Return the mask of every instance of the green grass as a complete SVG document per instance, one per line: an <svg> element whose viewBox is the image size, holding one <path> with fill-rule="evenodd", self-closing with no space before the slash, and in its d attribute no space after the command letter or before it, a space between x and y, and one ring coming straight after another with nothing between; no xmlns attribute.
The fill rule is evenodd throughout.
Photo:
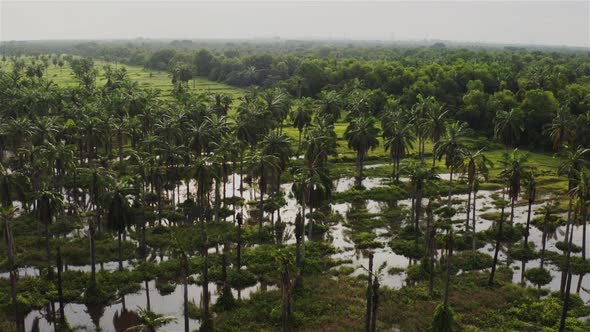
<svg viewBox="0 0 590 332"><path fill-rule="evenodd" d="M130 79L138 82L139 87L147 89L158 89L162 91L162 96L166 99L170 98L170 93L173 87L171 80L171 76L168 72L145 69L141 67L121 64L109 64L114 67L125 67ZM224 93L230 95L234 100L243 95L244 90L224 84L207 80L206 78L198 77L188 83L190 91L200 93L206 92L215 93ZM69 66L66 64L62 68L51 65L45 70L44 77L55 82L59 87L76 87L78 84ZM106 81L104 77L104 66L110 63L100 61L96 61L95 66L99 71L97 78L97 84L99 87L104 85ZM5 62L0 69L6 71L11 70L11 62Z"/></svg>

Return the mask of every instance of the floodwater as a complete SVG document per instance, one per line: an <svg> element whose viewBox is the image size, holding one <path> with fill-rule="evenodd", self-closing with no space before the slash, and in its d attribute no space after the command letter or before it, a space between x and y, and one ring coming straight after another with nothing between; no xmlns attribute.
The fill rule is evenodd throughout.
<svg viewBox="0 0 590 332"><path fill-rule="evenodd" d="M121 302L101 308L89 308L85 305L71 303L66 305L65 310L68 322L77 331L119 331L133 323L136 318L131 311L146 307L148 291L143 283L141 290L136 293L125 296L125 310ZM411 263L408 258L393 253L387 244L390 240L388 229L380 228L373 231L378 235L377 240L384 244L382 248L372 249L375 269L385 263L387 267L380 276L381 285L398 289L404 285L405 272L391 275L386 272L392 267L405 268ZM354 275L365 273L368 266L367 252L355 249L354 244L348 235L351 231L341 222L330 227L327 237L333 244L338 252L332 257L349 261L344 265L354 267ZM176 322L166 325L164 331L183 331L183 314L182 305L183 299L182 284L177 285L173 292L167 295L160 295L153 280L148 282L151 310L164 315L171 315L177 318ZM285 234L292 235L286 239L287 243L294 243L292 224L299 209L299 205L291 194L291 183L281 184L281 190L285 192L286 204L280 211L281 220L288 223ZM41 331L52 331L52 326L45 317L45 312L37 310L30 313L25 320L27 332L35 325ZM477 213L499 211L494 207L492 196L499 191L479 191L477 195ZM227 197L239 196L239 175L232 175L225 189ZM335 192L341 192L351 189L355 183L355 178L345 177L334 181ZM464 208L467 195L455 195L454 200L458 212L454 219L465 220ZM361 184L367 189L388 185L388 178L365 178ZM554 277L552 282L544 287L554 290L559 290L561 274L555 267L545 264ZM189 285L188 298L199 306L201 302L202 288L196 285ZM332 210L345 218L348 212L353 211L354 207L351 203L340 203L331 205ZM520 205L515 208L514 223L526 223L528 206ZM243 290L239 294L241 298L245 299L255 292L277 288L259 284ZM377 213L387 208L385 203L368 200L364 206L368 212ZM560 227L553 237L548 237L547 250L556 250L555 243L563 238L565 227ZM535 243L538 250L541 242L541 231L531 225L529 241ZM169 197L179 204L186 196L186 185L182 185ZM585 289L590 289L590 275L583 280L580 296L587 303L590 299L590 295ZM243 197L247 200L256 199L256 190L244 183ZM520 282L521 262L515 261L510 264L514 271L513 282ZM489 228L493 222L477 217L477 232ZM574 226L574 244L581 245L582 233L582 226ZM38 269L24 267L19 270L19 275L38 275ZM209 287L211 294L211 303L214 303L219 293L218 286L212 283ZM104 263L104 269L114 271L117 267L117 262ZM493 247L489 244L479 250L493 255ZM505 247L500 254L500 265L506 265ZM190 320L190 330L196 329L199 325L199 320ZM68 269L89 271L89 266L76 267L71 265ZM527 268L539 267L539 260L528 262ZM410 200L401 200L396 203L400 206L411 206ZM541 197L538 203L533 205L533 211L538 210L544 203ZM572 282L572 293L576 288L578 277L574 276ZM191 195L195 194L195 183L190 183ZM464 229L464 223L457 222L457 229ZM238 291L233 289L234 297L238 297ZM7 278L7 273L3 273L0 277ZM448 178L448 175L441 174L441 178ZM246 217L248 212L244 208L243 212ZM586 248L589 257L590 248ZM234 217L227 217L228 222ZM231 185L234 179L236 186ZM506 214L511 211L507 207ZM424 199L423 206L428 202ZM275 214L276 221L279 214Z"/></svg>

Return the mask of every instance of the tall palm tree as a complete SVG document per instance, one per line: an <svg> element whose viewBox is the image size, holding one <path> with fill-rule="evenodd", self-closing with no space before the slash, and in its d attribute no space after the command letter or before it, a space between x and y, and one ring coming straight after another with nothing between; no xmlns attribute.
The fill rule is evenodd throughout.
<svg viewBox="0 0 590 332"><path fill-rule="evenodd" d="M430 135L433 142L434 146L436 146L445 132L445 128L447 123L447 117L448 111L444 111L443 105L435 103L428 108L424 121L420 124L425 127L425 131ZM432 165L433 168L435 166L436 156L433 152Z"/></svg>
<svg viewBox="0 0 590 332"><path fill-rule="evenodd" d="M332 90L328 91L325 90L321 91L317 100L317 116L327 116L327 118L332 124L338 120L340 116L342 109L342 101L340 95L335 91Z"/></svg>
<svg viewBox="0 0 590 332"><path fill-rule="evenodd" d="M554 151L559 152L564 144L568 142L571 137L572 129L575 128L571 114L567 108L563 107L559 108L556 114L551 123L546 125L545 129L549 134L552 141Z"/></svg>
<svg viewBox="0 0 590 332"><path fill-rule="evenodd" d="M375 149L379 143L377 137L379 130L376 126L376 119L373 117L363 117L365 116L353 119L346 129L344 137L348 142L348 147L355 150L357 152L356 163L358 174L358 184L362 183L363 173L363 162L369 151Z"/></svg>
<svg viewBox="0 0 590 332"><path fill-rule="evenodd" d="M42 190L37 192L33 193L33 197L36 201L40 220L45 228L45 245L47 262L48 276L51 279L53 275L53 271L51 267L50 235L49 226L53 221L54 217L62 211L64 204L61 194L46 190Z"/></svg>
<svg viewBox="0 0 590 332"><path fill-rule="evenodd" d="M9 207L4 207L0 208L0 228L4 234L5 244L7 252L7 260L10 277L11 294L14 310L14 316L16 327L16 331L21 332L21 321L19 315L17 296L17 273L15 267L15 253L14 240L12 230L12 223L17 213L17 208L11 206Z"/></svg>
<svg viewBox="0 0 590 332"><path fill-rule="evenodd" d="M302 135L305 128L310 124L312 119L313 101L311 98L304 98L297 100L295 107L290 113L290 118L293 123L293 127L298 129L299 134L298 145L298 151L302 150L301 149L301 145Z"/></svg>
<svg viewBox="0 0 590 332"><path fill-rule="evenodd" d="M502 169L500 173L500 177L507 179L508 191L508 196L511 202L510 227L512 230L514 218L514 210L515 204L521 191L523 178L526 174L528 167L526 164L529 156L528 153L523 154L518 151L518 149L514 149L511 154L505 154L506 157L501 160Z"/></svg>
<svg viewBox="0 0 590 332"><path fill-rule="evenodd" d="M583 226L582 235L582 249L581 253L583 261L586 261L586 233L588 214L588 203L590 200L590 175L588 169L584 168L580 173L578 184L574 189L573 193L576 197L579 203L579 207L581 218L582 228ZM585 274L581 274L578 283L576 292L579 293L584 275Z"/></svg>
<svg viewBox="0 0 590 332"><path fill-rule="evenodd" d="M496 138L508 146L513 147L518 141L522 132L524 131L524 117L522 111L518 108L513 108L509 112L502 110L497 111L494 121L494 134Z"/></svg>
<svg viewBox="0 0 590 332"><path fill-rule="evenodd" d="M107 193L108 208L107 227L112 230L117 232L118 244L118 249L119 271L123 270L122 253L122 236L126 229L132 225L133 217L131 212L131 208L128 197L136 193L136 189L131 186L127 181L119 181L112 190Z"/></svg>
<svg viewBox="0 0 590 332"><path fill-rule="evenodd" d="M412 149L415 141L415 137L412 131L413 126L411 122L408 122L401 118L401 114L395 113L390 113L386 112L382 118L382 123L384 143L385 151L389 150L394 167L393 175L397 181L399 181L400 165L400 160L407 155L409 150Z"/></svg>
<svg viewBox="0 0 590 332"><path fill-rule="evenodd" d="M471 198L474 193L474 188L479 177L481 176L485 179L487 179L489 172L489 167L493 167L493 163L483 154L483 149L475 151L466 150L465 159L465 167L467 175L468 193L468 197L466 209L466 234L468 233L471 207ZM476 221L474 216L473 221L473 240L474 246L473 250L475 251ZM474 204L476 198L474 196Z"/></svg>
<svg viewBox="0 0 590 332"><path fill-rule="evenodd" d="M431 181L439 179L439 177L433 168L427 168L424 162L419 163L411 163L407 165L404 165L404 173L409 177L412 188L412 198L414 202L412 215L414 218L414 228L416 245L418 245L419 235L420 231L419 226L423 196L426 185Z"/></svg>
<svg viewBox="0 0 590 332"><path fill-rule="evenodd" d="M525 187L526 196L527 196L528 205L527 220L525 228L523 247L525 250L529 250L528 241L532 211L532 206L535 201L537 193L537 186L536 173L534 168L531 168L525 175L523 179L523 183ZM521 275L521 283L524 283L524 276L526 268L526 261L524 258L522 262Z"/></svg>
<svg viewBox="0 0 590 332"><path fill-rule="evenodd" d="M264 196L267 190L269 180L276 178L280 168L280 160L275 155L269 154L265 154L261 151L249 156L247 161L249 172L253 177L258 179L258 184L260 193L259 208L259 233L262 234L263 229L264 207Z"/></svg>
<svg viewBox="0 0 590 332"><path fill-rule="evenodd" d="M464 145L464 138L468 131L468 126L464 123L458 122L454 122L449 124L446 128L444 136L437 143L434 148L437 159L441 160L444 156L445 160L445 165L450 171L449 183L448 206L450 209L452 200L453 177L454 173L461 172L463 171L465 155L466 153Z"/></svg>
<svg viewBox="0 0 590 332"><path fill-rule="evenodd" d="M566 146L560 153L561 161L558 170L558 175L567 176L568 180L568 192L572 192L577 186L582 168L588 164L585 156L590 150L579 146L576 148ZM570 232L573 232L571 224L574 196L570 194L569 199L567 217L567 222L565 236L564 238L566 243L570 237ZM568 276L566 271L562 271L562 277L560 293L563 298ZM569 245L566 251L566 257L569 256ZM569 262L569 259L565 259Z"/></svg>

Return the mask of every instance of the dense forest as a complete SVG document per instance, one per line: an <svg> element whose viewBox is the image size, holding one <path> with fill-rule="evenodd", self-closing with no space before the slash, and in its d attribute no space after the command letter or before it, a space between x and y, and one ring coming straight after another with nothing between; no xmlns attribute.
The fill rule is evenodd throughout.
<svg viewBox="0 0 590 332"><path fill-rule="evenodd" d="M44 330L173 331L336 331L587 331L590 295L587 226L590 174L590 53L579 49L469 48L436 43L428 46L307 42L109 42L14 42L0 44L0 232L0 330L5 331Z"/></svg>

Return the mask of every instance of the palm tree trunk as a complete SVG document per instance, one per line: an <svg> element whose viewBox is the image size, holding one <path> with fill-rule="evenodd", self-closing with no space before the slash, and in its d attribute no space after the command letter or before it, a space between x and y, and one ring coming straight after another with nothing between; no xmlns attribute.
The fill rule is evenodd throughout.
<svg viewBox="0 0 590 332"><path fill-rule="evenodd" d="M450 233L450 237L447 243L448 249L447 247L448 253L446 260L446 276L444 292L443 305L446 307L448 303L449 290L451 274L451 262L453 251L453 242L452 238L453 236L453 232L451 229Z"/></svg>
<svg viewBox="0 0 590 332"><path fill-rule="evenodd" d="M310 241L312 240L313 230L313 224L314 220L313 213L313 208L311 204L310 204L309 208L310 214L309 224L308 231L308 237Z"/></svg>
<svg viewBox="0 0 590 332"><path fill-rule="evenodd" d="M95 232L94 225L90 221L89 230L90 245L91 263L91 279L94 284L96 281L96 264L95 243Z"/></svg>
<svg viewBox="0 0 590 332"><path fill-rule="evenodd" d="M546 215L544 219L542 237L542 246L540 260L540 268L543 269L544 267L544 262L546 245L547 233L547 222L548 216Z"/></svg>
<svg viewBox="0 0 590 332"><path fill-rule="evenodd" d="M53 275L53 271L51 265L51 256L49 240L50 236L48 227L48 223L47 220L44 224L45 228L45 241L46 253L48 276L49 280L51 280Z"/></svg>
<svg viewBox="0 0 590 332"><path fill-rule="evenodd" d="M183 284L183 301L184 307L183 305L184 310L183 314L184 318L184 330L185 332L189 332L190 330L189 324L188 305L188 278L186 270L184 273Z"/></svg>
<svg viewBox="0 0 590 332"><path fill-rule="evenodd" d="M371 332L375 332L376 330L376 322L377 312L379 300L379 284L378 279L375 275L373 283L373 298L372 302L373 307L372 310L371 325L371 329L370 327Z"/></svg>
<svg viewBox="0 0 590 332"><path fill-rule="evenodd" d="M122 233L120 229L118 231L118 261L119 259L118 267L119 271L121 271L123 270L122 257Z"/></svg>
<svg viewBox="0 0 590 332"><path fill-rule="evenodd" d="M474 184L470 183L468 185L468 197L466 209L466 220L465 233L468 234L470 226L469 224L471 208L471 203L472 189L473 185Z"/></svg>
<svg viewBox="0 0 590 332"><path fill-rule="evenodd" d="M372 274L373 268L373 255L374 254L370 253L368 259L369 257L369 262L368 271L369 273L367 282L366 303L365 329L365 332L370 332L370 328L372 308L372 286L373 272Z"/></svg>
<svg viewBox="0 0 590 332"><path fill-rule="evenodd" d="M422 195L421 190L418 190L416 194L415 209L415 242L416 246L418 245L420 228L419 230L420 213L422 202Z"/></svg>
<svg viewBox="0 0 590 332"><path fill-rule="evenodd" d="M570 196L569 201L566 230L565 237L564 237L566 244L568 241L570 232L574 232L573 231L571 223L571 217L573 206L573 200L572 196ZM560 295L561 299L564 299L564 293L568 277L566 272L565 269L562 273L561 283L560 290ZM569 265L569 253L566 253L566 267L568 263ZM567 250L568 251L570 250L569 245L568 243Z"/></svg>
<svg viewBox="0 0 590 332"><path fill-rule="evenodd" d="M17 297L17 278L15 269L14 264L14 244L12 238L12 233L10 228L9 221L5 221L5 225L4 234L7 251L8 265L10 272L11 294L14 310L14 315L16 326L16 331L20 332L25 328L21 329L20 322Z"/></svg>
<svg viewBox="0 0 590 332"><path fill-rule="evenodd" d="M473 194L473 205L472 214L473 232L472 243L474 254L477 248L476 247L477 240L476 239L477 232L476 234L476 210L477 204L476 206L477 195L477 191L474 191Z"/></svg>
<svg viewBox="0 0 590 332"><path fill-rule="evenodd" d="M449 187L448 200L447 207L450 209L452 206L452 199L453 173L453 167L451 167L450 170Z"/></svg>
<svg viewBox="0 0 590 332"><path fill-rule="evenodd" d="M527 219L525 232L524 245L525 250L528 250L528 241L530 225L530 221L531 217L533 200L529 199L528 202L528 206ZM524 258L522 262L521 273L521 283L524 284L524 278L526 265L526 261Z"/></svg>
<svg viewBox="0 0 590 332"><path fill-rule="evenodd" d="M583 227L582 242L582 257L583 261L586 261L586 235L587 213L587 209L586 202L582 200L581 204L582 212L582 223ZM576 293L579 294L581 287L582 281L585 275L586 274L581 274L579 278L578 283L576 290Z"/></svg>
<svg viewBox="0 0 590 332"><path fill-rule="evenodd" d="M565 290L565 294L563 294L563 304L562 311L560 319L560 324L559 331L562 332L565 330L565 325L567 313L569 307L570 293L572 277L570 262L571 249L572 241L571 237L568 239L566 239L567 243L566 262L566 267L565 269L567 278L566 283ZM572 221L568 220L568 224ZM573 234L573 228L572 231Z"/></svg>
<svg viewBox="0 0 590 332"><path fill-rule="evenodd" d="M504 220L504 213L505 209L504 202L502 202L501 214L498 229L497 235L496 242L494 257L488 284L491 286L494 284L494 277L495 275L498 258L501 242L502 232ZM505 191L503 191L503 200L505 195Z"/></svg>
<svg viewBox="0 0 590 332"><path fill-rule="evenodd" d="M66 329L64 305L63 299L62 278L62 267L61 250L59 245L56 250L56 254L57 276L58 298L60 315L59 320L59 326L60 326L59 330L64 330Z"/></svg>

